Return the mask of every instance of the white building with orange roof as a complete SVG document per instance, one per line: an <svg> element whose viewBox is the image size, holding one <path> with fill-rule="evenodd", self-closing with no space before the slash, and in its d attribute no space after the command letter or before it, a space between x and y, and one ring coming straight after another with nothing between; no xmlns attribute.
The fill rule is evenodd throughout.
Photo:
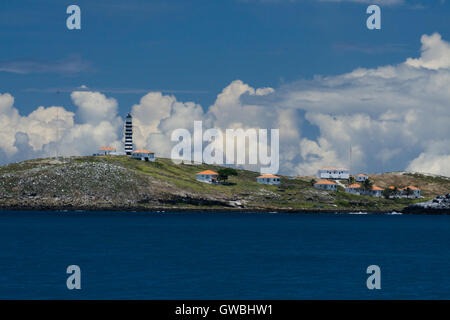
<svg viewBox="0 0 450 320"><path fill-rule="evenodd" d="M419 188L410 185L410 186L405 187L401 189L402 195L403 196L407 197L420 198L421 196L421 191ZM408 194L408 190L410 190L409 192Z"/></svg>
<svg viewBox="0 0 450 320"><path fill-rule="evenodd" d="M345 190L347 193L358 194L358 196L361 192L361 185L356 183L354 184L348 185Z"/></svg>
<svg viewBox="0 0 450 320"><path fill-rule="evenodd" d="M367 180L369 178L368 175L360 173L361 174L356 175L355 180L358 182L363 182Z"/></svg>
<svg viewBox="0 0 450 320"><path fill-rule="evenodd" d="M257 182L262 184L279 185L280 183L280 177L277 176L272 174L264 174L262 175L257 177Z"/></svg>
<svg viewBox="0 0 450 320"><path fill-rule="evenodd" d="M377 186L373 185L370 191L368 191L368 195L370 195L376 197L381 197L382 195L382 193L384 189Z"/></svg>
<svg viewBox="0 0 450 320"><path fill-rule="evenodd" d="M132 158L137 159L144 161L150 161L154 162L155 160L155 158L154 153L148 150L144 149L139 149L132 152Z"/></svg>
<svg viewBox="0 0 450 320"><path fill-rule="evenodd" d="M317 174L320 179L334 179L338 180L343 179L349 179L350 175L349 170L344 168L328 167L324 167L320 169L319 169Z"/></svg>
<svg viewBox="0 0 450 320"><path fill-rule="evenodd" d="M109 155L113 153L115 153L116 149L111 147L100 147L97 154L94 155Z"/></svg>
<svg viewBox="0 0 450 320"><path fill-rule="evenodd" d="M324 179L322 179L314 184L314 187L317 189L332 191L337 191L337 186L336 182Z"/></svg>
<svg viewBox="0 0 450 320"><path fill-rule="evenodd" d="M217 172L210 170L203 170L205 171L198 172L196 175L196 180L202 182L209 183L213 183L217 182L218 174Z"/></svg>

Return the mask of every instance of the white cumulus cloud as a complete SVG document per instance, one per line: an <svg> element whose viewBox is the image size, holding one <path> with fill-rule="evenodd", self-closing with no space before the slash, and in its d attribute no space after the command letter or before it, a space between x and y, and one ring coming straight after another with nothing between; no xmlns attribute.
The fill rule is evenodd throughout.
<svg viewBox="0 0 450 320"><path fill-rule="evenodd" d="M422 46L419 57L407 57L403 63L372 68L359 68L344 74L329 76L317 76L310 80L304 80L284 85L279 88L254 88L240 80L233 81L220 92L212 105L205 108L194 102L178 101L175 96L154 92L147 93L131 109L134 119L135 144L139 148L149 148L159 156L168 157L174 142L169 141L172 131L178 128L185 128L192 131L194 121L202 119L204 129L217 128L223 131L228 128L259 129L279 128L280 132L280 173L291 174L314 174L317 169L324 165L351 166L352 171L377 172L399 170L407 170L450 175L449 165L450 109L450 44L437 33L421 37ZM30 114L22 116L14 105L14 97L7 93L0 94L0 155L2 163L30 157L55 155L56 150L62 154L92 154L99 146L108 145L122 149L123 120L118 116L118 105L116 100L99 92L87 91L75 91L70 95L77 110L73 112L59 106L39 106ZM305 124L318 134L305 131Z"/></svg>
<svg viewBox="0 0 450 320"><path fill-rule="evenodd" d="M122 119L117 116L117 103L115 99L109 98L98 92L72 92L71 97L77 108L75 113L67 110L60 106L52 106L48 107L40 106L28 115L21 115L14 105L14 98L8 93L0 94L0 148L1 163L22 160L35 157L42 157L59 155L86 155L91 154L97 150L99 146L108 145L121 149Z"/></svg>

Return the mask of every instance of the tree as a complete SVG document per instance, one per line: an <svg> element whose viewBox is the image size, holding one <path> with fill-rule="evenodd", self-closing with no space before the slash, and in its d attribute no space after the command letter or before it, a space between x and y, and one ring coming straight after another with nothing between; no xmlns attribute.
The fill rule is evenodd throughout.
<svg viewBox="0 0 450 320"><path fill-rule="evenodd" d="M355 183L355 179L354 176L350 176L348 180L348 184L350 185Z"/></svg>
<svg viewBox="0 0 450 320"><path fill-rule="evenodd" d="M237 176L238 174L238 173L235 169L231 168L223 168L225 169L220 169L218 172L218 180L223 182L227 181L229 176Z"/></svg>
<svg viewBox="0 0 450 320"><path fill-rule="evenodd" d="M373 184L373 183L370 179L366 179L363 183L362 185L362 189L367 192L372 190Z"/></svg>
<svg viewBox="0 0 450 320"><path fill-rule="evenodd" d="M393 190L393 194L394 196L398 196L399 195L399 191L396 185Z"/></svg>
<svg viewBox="0 0 450 320"><path fill-rule="evenodd" d="M395 192L395 190L388 187L387 187L383 190L382 195L383 195L385 199L387 199L391 198L391 197Z"/></svg>
<svg viewBox="0 0 450 320"><path fill-rule="evenodd" d="M317 182L314 178L310 180L310 182L311 186L315 186L313 185Z"/></svg>
<svg viewBox="0 0 450 320"><path fill-rule="evenodd" d="M405 191L407 198L409 198L413 193L413 192L408 186Z"/></svg>

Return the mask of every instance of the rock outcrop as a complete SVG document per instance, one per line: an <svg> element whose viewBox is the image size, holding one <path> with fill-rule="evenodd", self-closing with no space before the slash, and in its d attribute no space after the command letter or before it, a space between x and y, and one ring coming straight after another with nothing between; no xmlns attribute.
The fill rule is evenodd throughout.
<svg viewBox="0 0 450 320"><path fill-rule="evenodd" d="M436 214L450 214L450 192L445 195L438 196L431 200L424 202L412 204L405 208L402 212L405 213L413 213Z"/></svg>

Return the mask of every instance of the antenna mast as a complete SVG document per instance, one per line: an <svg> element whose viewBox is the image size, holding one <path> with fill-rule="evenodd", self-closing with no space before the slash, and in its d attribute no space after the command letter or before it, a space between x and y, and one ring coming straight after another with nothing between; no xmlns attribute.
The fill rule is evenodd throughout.
<svg viewBox="0 0 450 320"><path fill-rule="evenodd" d="M57 136L56 145L56 159L60 158L59 157L59 149L58 151L59 145L59 108L60 107L56 106L57 110L56 125ZM59 96L60 91L58 89L57 91L57 105L60 101Z"/></svg>
<svg viewBox="0 0 450 320"><path fill-rule="evenodd" d="M349 174L351 174L352 160L352 146L350 142L349 151Z"/></svg>

